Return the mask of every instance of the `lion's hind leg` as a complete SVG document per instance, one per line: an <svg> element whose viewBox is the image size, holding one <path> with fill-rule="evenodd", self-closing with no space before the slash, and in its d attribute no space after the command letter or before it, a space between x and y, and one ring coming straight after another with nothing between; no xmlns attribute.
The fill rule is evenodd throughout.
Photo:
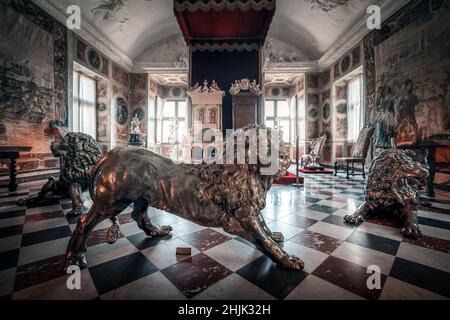
<svg viewBox="0 0 450 320"><path fill-rule="evenodd" d="M170 225L164 226L160 226L152 222L150 218L147 214L147 210L149 206L149 204L147 200L143 198L139 198L138 200L134 202L134 206L133 210L131 214L133 219L137 222L139 228L143 230L148 236L164 236L168 234L172 231L172 227Z"/></svg>

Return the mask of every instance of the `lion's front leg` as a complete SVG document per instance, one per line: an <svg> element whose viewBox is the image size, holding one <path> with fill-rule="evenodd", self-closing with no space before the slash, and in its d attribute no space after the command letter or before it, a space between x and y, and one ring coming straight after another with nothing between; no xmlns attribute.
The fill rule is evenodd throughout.
<svg viewBox="0 0 450 320"><path fill-rule="evenodd" d="M71 198L72 202L72 210L67 213L68 216L77 216L83 214L84 209L83 202L81 198L82 189L80 184L76 183L71 183L73 184L70 184L68 192Z"/></svg>
<svg viewBox="0 0 450 320"><path fill-rule="evenodd" d="M284 242L284 235L280 232L275 232L271 231L267 225L263 216L262 216L260 212L258 215L258 219L262 227L269 237L276 242L280 243L283 242Z"/></svg>
<svg viewBox="0 0 450 320"><path fill-rule="evenodd" d="M423 236L418 223L417 216L416 212L414 212L414 206L410 204L401 209L401 215L404 221L403 228L402 226L401 232L405 237L412 238L418 238Z"/></svg>
<svg viewBox="0 0 450 320"><path fill-rule="evenodd" d="M344 220L346 223L353 224L358 224L362 223L367 216L373 211L372 207L365 201L364 203L359 206L359 207L353 214L344 216Z"/></svg>
<svg viewBox="0 0 450 320"><path fill-rule="evenodd" d="M289 254L280 248L280 247L266 232L256 216L250 215L239 215L238 213L237 218L244 231L243 236L257 246L275 262L286 268L290 269L301 270L304 268L304 262L299 258Z"/></svg>

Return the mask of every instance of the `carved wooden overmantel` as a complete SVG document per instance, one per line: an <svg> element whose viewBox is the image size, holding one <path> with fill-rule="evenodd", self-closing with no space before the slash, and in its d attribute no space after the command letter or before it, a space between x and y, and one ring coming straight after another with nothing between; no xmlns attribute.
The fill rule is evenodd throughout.
<svg viewBox="0 0 450 320"><path fill-rule="evenodd" d="M191 97L192 113L192 127L189 133L190 140L187 147L190 151L184 153L188 156L184 160L200 161L203 156L210 156L211 154L204 155L204 153L208 147L212 145L214 141L209 140L208 135L204 135L204 132L209 129L213 129L216 133L216 136L222 133L222 100L225 92L220 89L214 79L209 87L207 80L205 80L203 86L196 84L191 90L186 93Z"/></svg>
<svg viewBox="0 0 450 320"><path fill-rule="evenodd" d="M230 94L232 95L232 99L233 129L238 129L243 127L249 124L257 123L257 109L259 97L261 91L258 85L254 79L251 83L249 79L242 79L240 80L236 80L232 85L230 89Z"/></svg>

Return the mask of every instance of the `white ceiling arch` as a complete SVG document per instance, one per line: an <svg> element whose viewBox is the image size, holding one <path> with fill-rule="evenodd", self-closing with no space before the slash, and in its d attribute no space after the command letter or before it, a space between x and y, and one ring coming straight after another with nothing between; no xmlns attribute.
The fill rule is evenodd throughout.
<svg viewBox="0 0 450 320"><path fill-rule="evenodd" d="M76 32L117 60L129 70L133 69L133 64L146 63L141 59L149 50L165 41L181 35L173 10L173 1L167 0L31 0L63 22L67 7L74 4L80 6L82 17L82 29ZM343 38L354 44L370 31L365 28L365 20L366 10L369 5L376 4L381 6L383 19L402 6L409 0L307 0L277 0L274 18L269 30L269 39L285 43L296 49L297 55L294 57L297 63L303 62L310 66L312 61L319 61L321 66L330 63L331 59L344 47ZM319 3L334 3L338 5L333 8L322 8ZM297 61L301 57L306 61Z"/></svg>

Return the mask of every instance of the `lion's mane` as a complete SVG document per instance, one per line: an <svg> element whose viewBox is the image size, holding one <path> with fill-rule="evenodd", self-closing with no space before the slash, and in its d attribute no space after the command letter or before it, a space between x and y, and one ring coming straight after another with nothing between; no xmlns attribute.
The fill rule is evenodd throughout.
<svg viewBox="0 0 450 320"><path fill-rule="evenodd" d="M412 159L414 152L396 149L389 149L381 152L372 162L370 167L368 179L365 188L365 200L371 205L375 207L388 208L397 205L405 206L409 203L416 203L418 192L425 182L427 171L424 166Z"/></svg>
<svg viewBox="0 0 450 320"><path fill-rule="evenodd" d="M92 168L101 156L102 154L94 138L84 133L78 133L70 132L60 138L59 143L60 145L64 145L67 149L66 155L61 155L61 172L60 179L67 183L80 183L83 187L87 185L90 172Z"/></svg>
<svg viewBox="0 0 450 320"><path fill-rule="evenodd" d="M248 163L253 149L248 147L253 143L246 136L245 143L245 164L237 164L237 155L236 140L229 137L223 146L223 156L225 157L227 148L233 148L234 152L234 163L214 164L209 164L203 163L195 166L193 173L201 179L198 189L198 199L203 202L212 201L224 208L226 212L230 213L239 208L243 207L254 212L257 212L265 207L265 196L272 184L273 175L261 175L260 169L265 166L260 161L259 149L256 157L258 160L256 164ZM250 125L235 131L232 138L253 129L257 132L258 145L263 138L260 133L261 128L267 130L267 135L264 135L264 141L269 151L272 140L272 131L262 125ZM282 146L275 146L279 157L277 172L276 176L285 175L290 164L290 161L287 150Z"/></svg>

